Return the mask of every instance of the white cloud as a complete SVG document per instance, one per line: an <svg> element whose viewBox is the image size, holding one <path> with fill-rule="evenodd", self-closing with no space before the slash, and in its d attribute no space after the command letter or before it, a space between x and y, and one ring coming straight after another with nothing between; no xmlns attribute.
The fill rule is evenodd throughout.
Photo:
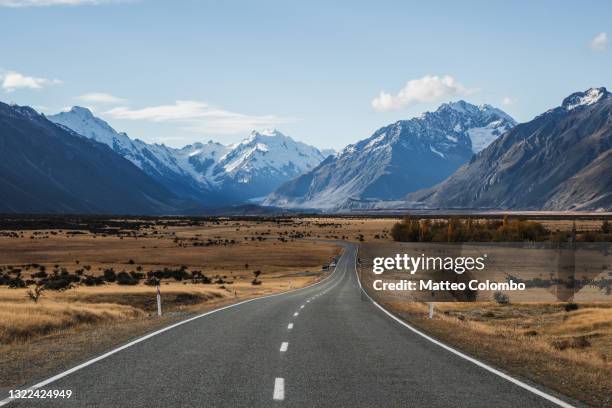
<svg viewBox="0 0 612 408"><path fill-rule="evenodd" d="M111 3L115 3L126 2L123 0L0 0L0 7L32 7L55 6L67 6L90 5L97 5Z"/></svg>
<svg viewBox="0 0 612 408"><path fill-rule="evenodd" d="M0 72L0 76L1 86L5 91L10 92L20 88L34 89L37 90L42 88L43 86L61 84L61 80L55 79L39 78L25 75L15 72L3 72L5 73Z"/></svg>
<svg viewBox="0 0 612 408"><path fill-rule="evenodd" d="M514 98L507 96L503 98L502 99L501 104L505 106L507 106L515 104L517 100Z"/></svg>
<svg viewBox="0 0 612 408"><path fill-rule="evenodd" d="M100 103L122 103L127 101L122 98L106 93L94 92L92 93L88 93L75 98L87 102Z"/></svg>
<svg viewBox="0 0 612 408"><path fill-rule="evenodd" d="M590 44L590 48L595 51L605 51L607 48L609 40L606 32L600 32L591 40Z"/></svg>
<svg viewBox="0 0 612 408"><path fill-rule="evenodd" d="M227 111L199 101L177 101L172 105L165 105L155 106L138 109L131 109L127 107L118 107L105 112L116 119L141 120L155 122L172 122L180 124L182 129L194 132L225 134L233 134L250 131L249 130L275 127L281 124L296 122L298 118L283 118L273 115L249 115Z"/></svg>
<svg viewBox="0 0 612 408"><path fill-rule="evenodd" d="M381 91L378 97L374 98L371 103L373 108L377 111L386 111L399 109L412 104L423 102L431 102L451 96L469 93L473 91L468 89L449 75L442 76L432 75L427 75L418 79L409 80L403 88L395 95Z"/></svg>

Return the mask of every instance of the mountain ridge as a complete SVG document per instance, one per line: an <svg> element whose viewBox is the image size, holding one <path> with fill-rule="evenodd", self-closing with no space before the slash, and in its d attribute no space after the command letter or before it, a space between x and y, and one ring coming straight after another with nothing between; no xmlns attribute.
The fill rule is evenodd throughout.
<svg viewBox="0 0 612 408"><path fill-rule="evenodd" d="M215 142L195 143L179 148L173 148L158 144L150 144L138 139L131 139L127 134L118 132L103 120L95 116L87 108L73 107L68 111L48 116L49 120L66 127L86 137L107 145L115 151L132 162L157 181L178 196L195 200L207 206L224 205L244 202L267 194L279 185L316 166L325 156L316 148L295 140L276 130L258 132L254 131L240 142L228 146Z"/></svg>
<svg viewBox="0 0 612 408"><path fill-rule="evenodd" d="M565 98L560 105L537 116L531 121L518 125L482 151L450 177L436 186L410 194L404 199L408 205L429 208L511 209L568 210L611 210L612 205L612 95L605 88L591 88L582 92L576 92Z"/></svg>
<svg viewBox="0 0 612 408"><path fill-rule="evenodd" d="M0 203L0 212L53 213L172 214L191 205L180 200L162 186L156 183L129 161L118 155L105 145L82 137L49 121L33 109L27 106L9 105L0 102L0 192L3 199Z"/></svg>
<svg viewBox="0 0 612 408"><path fill-rule="evenodd" d="M433 185L443 180L471 158L474 151L485 146L516 123L511 117L502 111L489 105L476 106L463 101L442 104L435 112L426 112L416 118L399 121L381 128L369 137L347 147L337 154L329 157L314 169L281 186L266 198L263 204L289 208L310 208L335 211L355 200L390 200L399 199L409 192Z"/></svg>

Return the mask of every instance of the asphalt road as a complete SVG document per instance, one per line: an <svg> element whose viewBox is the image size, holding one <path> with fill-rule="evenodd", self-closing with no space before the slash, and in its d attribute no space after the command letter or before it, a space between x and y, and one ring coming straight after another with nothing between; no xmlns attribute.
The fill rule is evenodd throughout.
<svg viewBox="0 0 612 408"><path fill-rule="evenodd" d="M8 407L275 407L534 407L557 406L551 402L448 351L409 330L385 314L361 293L354 269L356 248L348 245L333 275L320 284L286 294L264 298L221 310L159 334L133 345L46 385L43 389L71 389L74 395L68 400L13 400Z"/></svg>

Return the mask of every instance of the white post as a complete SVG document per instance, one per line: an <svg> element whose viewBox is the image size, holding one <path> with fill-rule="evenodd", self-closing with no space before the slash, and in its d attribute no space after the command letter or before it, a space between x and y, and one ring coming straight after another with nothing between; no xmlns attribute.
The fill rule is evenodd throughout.
<svg viewBox="0 0 612 408"><path fill-rule="evenodd" d="M160 287L161 286L157 285L157 308L158 316L162 316L161 295L160 292Z"/></svg>
<svg viewBox="0 0 612 408"><path fill-rule="evenodd" d="M433 302L429 302L429 319L432 319L433 318L434 308Z"/></svg>

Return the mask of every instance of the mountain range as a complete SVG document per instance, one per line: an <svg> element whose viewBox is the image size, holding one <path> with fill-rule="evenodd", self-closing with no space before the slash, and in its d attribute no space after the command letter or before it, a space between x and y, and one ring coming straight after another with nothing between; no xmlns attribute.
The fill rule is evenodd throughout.
<svg viewBox="0 0 612 408"><path fill-rule="evenodd" d="M518 125L503 135L474 157L449 178L434 187L408 195L405 205L432 208L509 209L544 210L612 210L612 95L604 88L592 88L582 92L574 93L563 100L562 104L538 116L531 121Z"/></svg>
<svg viewBox="0 0 612 408"><path fill-rule="evenodd" d="M464 101L442 104L435 112L427 112L414 119L400 121L377 130L371 137L349 146L336 155L329 157L314 169L284 184L266 198L264 204L290 208L316 209L330 211L342 211L386 200L399 200L408 193L431 186L445 179L462 165L470 160L474 153L480 151L502 134L516 125L516 121L506 113L489 105L476 106Z"/></svg>
<svg viewBox="0 0 612 408"><path fill-rule="evenodd" d="M253 132L239 143L225 145L211 141L177 148L145 142L116 131L86 108L77 107L48 117L27 106L0 104L0 213L220 214L229 209L234 213L270 213L282 209L339 212L377 208L560 210L612 210L612 95L604 88L592 88L569 95L560 105L521 125L503 111L489 105L476 106L464 101L442 104L437 110L382 127L368 138L348 146L338 153L321 150L294 140L276 130ZM266 208L255 206L254 202L262 203Z"/></svg>
<svg viewBox="0 0 612 408"><path fill-rule="evenodd" d="M105 145L83 137L68 129L59 127L31 108L0 103L0 197L0 213L108 213L131 214L162 214L188 211L189 204L180 200L176 196L154 181L138 168Z"/></svg>
<svg viewBox="0 0 612 408"><path fill-rule="evenodd" d="M178 149L158 144L150 144L137 139L131 139L127 134L117 132L105 121L93 115L90 110L80 107L73 107L68 111L49 116L48 119L83 136L107 145L117 153L130 161L156 181L179 197L188 198L208 207L222 205L242 203L252 199L265 196L281 184L313 168L321 162L330 151L323 151L292 139L275 130L260 132L253 131L249 136L239 143L227 146L216 142L196 143Z"/></svg>

